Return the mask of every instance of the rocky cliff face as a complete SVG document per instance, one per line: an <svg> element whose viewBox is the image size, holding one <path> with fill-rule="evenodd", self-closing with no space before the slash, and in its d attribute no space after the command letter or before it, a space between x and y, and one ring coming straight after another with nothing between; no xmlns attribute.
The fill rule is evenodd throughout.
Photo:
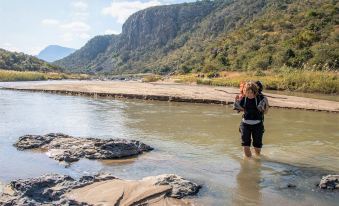
<svg viewBox="0 0 339 206"><path fill-rule="evenodd" d="M147 9L138 12L130 16L124 24L120 35L113 35L97 36L92 39L82 48L71 55L59 61L54 62L57 64L73 70L92 71L96 72L114 70L125 65L130 58L139 56L140 54L134 55L135 50L141 51L146 50L144 53L155 48L160 48L164 47L171 41L183 33L191 30L201 22L201 20L212 12L218 6L213 2L197 2L197 3L160 6Z"/></svg>
<svg viewBox="0 0 339 206"><path fill-rule="evenodd" d="M142 48L148 46L152 46L161 47L166 45L170 41L174 39L179 35L194 28L199 22L216 8L215 4L211 2L205 2L207 3L202 3L178 5L163 6L147 9L136 13L129 17L125 24L123 25L122 36L123 39L126 44L126 49L131 49Z"/></svg>
<svg viewBox="0 0 339 206"><path fill-rule="evenodd" d="M66 57L61 60L56 61L55 64L65 67L69 70L73 71L77 71L81 70L84 72L89 72L89 68L91 67L91 63L95 61L100 55L101 54L105 53L105 52L109 46L111 41L115 38L115 36L105 35L103 36L97 36L87 42L85 46L80 49L76 51L72 54Z"/></svg>
<svg viewBox="0 0 339 206"><path fill-rule="evenodd" d="M82 48L71 55L54 63L73 71L105 72L109 72L139 71L160 66L179 66L172 62L162 63L160 65L154 65L154 63L165 59L168 54L178 50L189 42L193 42L199 44L206 40L213 38L247 21L260 12L265 5L266 0L243 0L239 1L231 0L228 1L220 0L214 1L201 1L193 3L188 3L153 7L138 12L130 16L124 24L121 35L98 36L91 40Z"/></svg>
<svg viewBox="0 0 339 206"><path fill-rule="evenodd" d="M309 67L315 65L317 69L339 69L338 61L337 20L339 4L335 1L329 0L318 1L314 0L305 1L277 0L219 0L207 1L154 7L140 11L130 16L123 26L123 30L120 35L98 36L91 40L81 49L68 57L56 62L72 71L81 71L97 73L151 72L166 73L176 70L183 71L201 71L208 72L218 70L249 70L279 68L285 65L295 68Z"/></svg>

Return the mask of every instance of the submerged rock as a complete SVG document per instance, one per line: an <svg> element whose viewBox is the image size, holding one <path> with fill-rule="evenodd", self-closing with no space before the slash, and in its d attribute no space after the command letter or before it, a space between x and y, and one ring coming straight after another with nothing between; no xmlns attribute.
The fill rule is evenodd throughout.
<svg viewBox="0 0 339 206"><path fill-rule="evenodd" d="M0 197L0 205L12 206L13 205L99 205L103 203L110 205L151 205L154 203L158 204L163 202L178 204L185 203L175 199L180 198L195 194L199 191L200 186L187 180L175 175L163 175L152 177L148 177L141 180L130 181L120 180L109 174L100 174L93 176L83 176L78 181L67 175L60 175L53 174L40 177L13 181L8 184L4 192Z"/></svg>
<svg viewBox="0 0 339 206"><path fill-rule="evenodd" d="M334 190L335 189L339 189L339 175L329 175L322 177L322 178L319 184L319 187L323 189L330 189Z"/></svg>
<svg viewBox="0 0 339 206"><path fill-rule="evenodd" d="M94 159L114 159L132 156L140 154L146 151L154 150L153 148L139 141L134 140L118 139L109 139L87 138L82 138L74 137L67 135L59 133L51 133L43 136L39 135L27 135L20 137L18 141L13 145L20 150L33 149L37 149L48 150L47 154L52 158L59 161L69 162L73 162L77 161L81 158Z"/></svg>
<svg viewBox="0 0 339 206"><path fill-rule="evenodd" d="M297 186L296 185L292 183L288 183L287 186L287 188L296 188Z"/></svg>
<svg viewBox="0 0 339 206"><path fill-rule="evenodd" d="M62 195L76 188L83 187L92 183L114 179L116 178L111 175L107 174L101 174L93 176L83 176L78 181L69 176L65 175L49 174L36 178L32 178L23 180L21 179L10 182L6 187L4 192L0 198L0 205L37 205L50 203L54 203L57 205L63 203L70 202L70 200L65 199ZM74 200L73 203L77 203Z"/></svg>

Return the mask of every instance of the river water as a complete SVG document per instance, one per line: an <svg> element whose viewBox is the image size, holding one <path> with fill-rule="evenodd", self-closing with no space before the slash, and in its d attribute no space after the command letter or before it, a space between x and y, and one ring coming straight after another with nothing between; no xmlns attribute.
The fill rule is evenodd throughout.
<svg viewBox="0 0 339 206"><path fill-rule="evenodd" d="M323 174L339 174L339 115L333 113L278 109L271 109L265 118L265 129L263 155L262 159L243 160L241 150L238 128L241 117L228 106L150 101L134 100L101 99L40 93L0 90L0 186L18 178L34 177L47 173L67 174L75 177L105 171L125 179L139 179L146 176L174 173L203 185L202 191L193 200L202 205L339 205L339 192L320 191L316 186ZM49 158L43 153L28 151L18 151L11 145L21 136L27 134L46 134L51 132L60 132L75 136L105 138L117 137L140 140L152 146L155 150L135 158L113 161L82 160L67 167ZM292 184L297 187L288 188L287 184Z"/></svg>

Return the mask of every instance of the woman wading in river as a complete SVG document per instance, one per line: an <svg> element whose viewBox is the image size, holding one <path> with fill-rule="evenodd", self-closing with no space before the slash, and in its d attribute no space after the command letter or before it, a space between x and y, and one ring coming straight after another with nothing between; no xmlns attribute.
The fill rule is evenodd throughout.
<svg viewBox="0 0 339 206"><path fill-rule="evenodd" d="M254 152L258 157L261 151L262 145L262 141L264 130L263 119L264 121L264 113L266 113L268 109L268 101L266 97L261 93L262 89L262 86L260 82L255 83L253 82L247 82L244 87L244 96L242 97L237 96L235 102L235 109L239 110L244 112L240 126L241 137L244 155L246 157L251 157L252 153L250 149L251 142L254 148Z"/></svg>

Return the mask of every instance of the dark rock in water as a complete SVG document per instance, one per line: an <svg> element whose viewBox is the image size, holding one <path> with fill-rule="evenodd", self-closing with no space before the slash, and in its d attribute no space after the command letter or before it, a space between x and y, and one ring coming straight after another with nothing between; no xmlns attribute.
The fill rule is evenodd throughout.
<svg viewBox="0 0 339 206"><path fill-rule="evenodd" d="M106 181L104 180L116 179L112 175L106 174L101 174L94 176L85 176L77 181L71 177L66 175L49 174L36 178L32 178L24 180L21 179L10 182L5 189L4 193L0 197L0 205L38 205L49 204L53 203L53 205L70 205L71 202L74 205L88 205L84 203L80 203L70 200L64 198L63 194L77 188L86 186L95 182Z"/></svg>
<svg viewBox="0 0 339 206"><path fill-rule="evenodd" d="M19 140L15 145L18 149L23 150L28 149L32 149L39 148L45 145L50 143L53 140L57 134L49 134L44 136L36 135L26 135L19 138ZM63 136L66 137L66 135ZM62 135L61 133L60 135Z"/></svg>
<svg viewBox="0 0 339 206"><path fill-rule="evenodd" d="M335 189L339 189L339 175L326 175L328 176L323 176L319 184L319 187L322 189L329 189L333 190Z"/></svg>
<svg viewBox="0 0 339 206"><path fill-rule="evenodd" d="M297 186L295 184L289 183L287 184L287 188L296 188Z"/></svg>
<svg viewBox="0 0 339 206"><path fill-rule="evenodd" d="M23 180L20 179L9 183L6 187L4 193L0 195L0 205L8 206L19 205L93 205L86 202L77 201L75 196L69 195L69 194L77 189L85 188L85 190L98 182L102 182L101 185L109 183L109 187L121 188L121 181L122 181L109 174L104 173L93 176L83 176L78 181L69 176L65 175L55 175L57 174L45 175L40 177ZM149 193L149 198L154 198L157 194L158 190L154 190L154 186L159 185L164 185L169 186L169 190L173 192L165 192L161 198L180 198L194 194L196 194L201 186L186 180L181 177L174 175L159 175L161 176L149 177L140 180L136 187L140 189L140 187L149 187L151 192L152 191L156 193ZM132 193L136 190L135 188L130 190L125 190ZM106 202L110 205L116 205L116 203ZM109 182L115 179L119 181L116 182ZM128 196L130 194L124 194L124 196Z"/></svg>
<svg viewBox="0 0 339 206"><path fill-rule="evenodd" d="M19 138L18 142L13 145L20 150L40 148L38 149L48 150L47 154L52 158L59 161L69 162L73 162L77 161L81 158L96 159L114 159L132 156L140 154L144 152L153 150L153 148L139 141L134 140L116 139L106 139L108 140L93 138L82 138L74 137L67 135L59 133L53 133L42 136L38 135L26 135Z"/></svg>

